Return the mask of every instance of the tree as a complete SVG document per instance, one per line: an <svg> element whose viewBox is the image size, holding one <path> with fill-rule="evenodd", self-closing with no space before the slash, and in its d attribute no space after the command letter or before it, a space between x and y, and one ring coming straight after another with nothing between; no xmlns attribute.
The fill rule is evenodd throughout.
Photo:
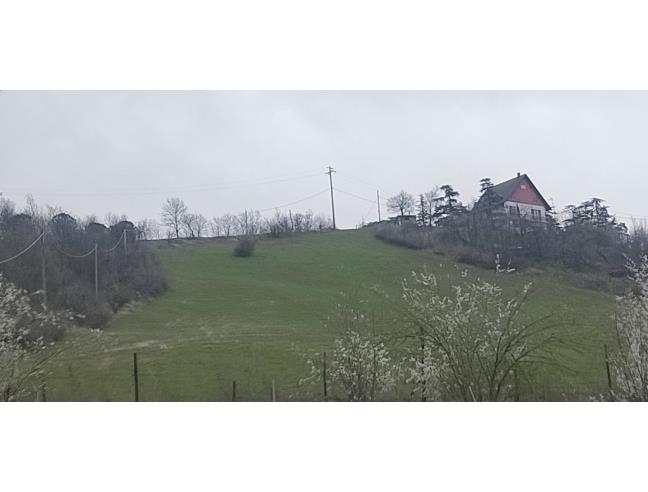
<svg viewBox="0 0 648 492"><path fill-rule="evenodd" d="M467 209L458 201L459 192L455 191L452 186L447 184L440 187L444 195L438 200L432 217L436 225L441 226L457 226L457 218L466 213Z"/></svg>
<svg viewBox="0 0 648 492"><path fill-rule="evenodd" d="M162 213L162 220L163 224L174 232L176 238L180 238L180 231L182 223L182 218L187 212L187 208L184 202L178 198L170 198L163 204Z"/></svg>
<svg viewBox="0 0 648 492"><path fill-rule="evenodd" d="M410 214L414 207L414 197L410 194L402 190L396 196L390 197L387 201L387 206L390 211L398 213L400 217Z"/></svg>
<svg viewBox="0 0 648 492"><path fill-rule="evenodd" d="M618 352L611 358L611 364L615 378L616 387L612 392L612 397L617 400L624 401L648 401L648 258L644 257L638 266L630 265L631 273L632 289L628 290L624 296L618 300L617 308L616 329L618 344Z"/></svg>
<svg viewBox="0 0 648 492"><path fill-rule="evenodd" d="M196 234L198 238L203 237L207 230L209 223L208 219L201 214L196 214L195 218L195 222Z"/></svg>
<svg viewBox="0 0 648 492"><path fill-rule="evenodd" d="M429 225L430 218L431 218L428 214L429 207L424 194L420 194L418 203L417 207L417 221L420 226L424 226Z"/></svg>
<svg viewBox="0 0 648 492"><path fill-rule="evenodd" d="M198 219L196 214L192 213L184 213L181 218L181 222L185 237L193 238L197 237L197 221Z"/></svg>
<svg viewBox="0 0 648 492"><path fill-rule="evenodd" d="M434 380L436 385L434 389L442 399L453 401L492 401L517 399L516 377L532 362L539 362L548 359L550 346L557 341L556 325L548 323L548 318L524 320L522 309L528 296L530 285L525 286L519 294L510 299L505 299L500 288L493 284L480 280L470 281L463 285L454 286L452 296L442 292L434 275L426 273L414 273L411 280L403 283L402 294L413 331L408 336L417 341L413 358L415 364L411 370L415 377L409 378L419 385L419 390L424 397L432 394L425 385Z"/></svg>
<svg viewBox="0 0 648 492"><path fill-rule="evenodd" d="M222 231L226 238L229 238L231 234L232 234L237 223L237 218L234 214L227 213L222 216L220 220Z"/></svg>
<svg viewBox="0 0 648 492"><path fill-rule="evenodd" d="M246 209L237 216L236 220L239 234L249 236L254 236L259 234L261 230L262 220L260 212Z"/></svg>
<svg viewBox="0 0 648 492"><path fill-rule="evenodd" d="M439 191L439 187L435 185L432 189L424 193L425 201L427 205L427 209L428 225L431 226L434 224L432 219L434 212L436 203L439 199L438 195Z"/></svg>
<svg viewBox="0 0 648 492"><path fill-rule="evenodd" d="M143 219L138 222L136 228L138 233L139 239L148 240L160 239L160 231L159 224L153 219Z"/></svg>

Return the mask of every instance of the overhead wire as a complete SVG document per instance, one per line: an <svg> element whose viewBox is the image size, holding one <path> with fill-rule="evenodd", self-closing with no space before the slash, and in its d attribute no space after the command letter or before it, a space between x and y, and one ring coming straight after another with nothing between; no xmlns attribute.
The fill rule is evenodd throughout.
<svg viewBox="0 0 648 492"><path fill-rule="evenodd" d="M13 195L29 193L35 196L72 197L90 197L113 196L148 195L175 193L184 193L203 192L251 187L277 183L301 180L313 177L319 177L322 173L311 173L291 176L291 177L257 180L247 183L225 182L218 184L202 186L203 187L181 187L161 189L138 190L120 191L116 190L103 192L101 191L76 192L32 192L28 190L8 189L2 190L7 194Z"/></svg>
<svg viewBox="0 0 648 492"><path fill-rule="evenodd" d="M316 193L300 199L289 203L277 206L259 210L257 211L262 212L283 208L303 202L316 197L317 196L321 195L329 191L329 189L327 188Z"/></svg>
<svg viewBox="0 0 648 492"><path fill-rule="evenodd" d="M89 256L95 252L96 245L95 247L94 247L88 252L84 254L77 255L68 253L59 248L55 243L51 243L54 245L54 249L61 254L68 257L78 259L84 258Z"/></svg>
<svg viewBox="0 0 648 492"><path fill-rule="evenodd" d="M0 264L8 263L9 262L14 260L18 258L27 252L41 240L45 233L43 231L30 245L26 247L18 253L9 258L2 260L0 260Z"/></svg>

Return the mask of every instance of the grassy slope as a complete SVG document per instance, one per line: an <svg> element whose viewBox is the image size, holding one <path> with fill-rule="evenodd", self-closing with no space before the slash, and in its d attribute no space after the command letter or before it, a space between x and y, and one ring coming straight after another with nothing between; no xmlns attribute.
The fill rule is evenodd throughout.
<svg viewBox="0 0 648 492"><path fill-rule="evenodd" d="M100 335L77 334L73 339L78 345L59 361L48 383L48 398L59 400L132 400L132 352L138 351L141 400L231 400L232 380L236 379L238 398L242 400L265 400L269 399L271 381L275 378L278 399L318 399L317 389L308 390L298 386L298 380L308 374L302 354L329 348L335 335L321 323L340 300L340 291L366 300L369 310L378 313L391 309L379 297L368 293L370 286L380 285L386 292L397 295L401 279L424 266L435 273L446 288L460 280L459 268L446 258L422 251L414 251L386 244L373 238L369 231L344 231L259 242L255 257L234 259L231 254L232 243L218 243L166 246L160 247L169 275L171 289L162 297L122 315ZM565 329L574 330L582 344L583 354L565 352L566 362L573 371L548 369L539 383L537 398L557 399L582 397L605 388L605 372L602 353L603 334L609 331L612 299L602 294L573 288L562 283L550 272L533 274L497 275L497 282L509 293L533 279L535 287L529 310L534 315L556 311L568 322ZM494 279L494 272L470 268L471 275ZM391 398L407 398L407 389L403 388ZM387 331L396 329L393 323L381 328Z"/></svg>

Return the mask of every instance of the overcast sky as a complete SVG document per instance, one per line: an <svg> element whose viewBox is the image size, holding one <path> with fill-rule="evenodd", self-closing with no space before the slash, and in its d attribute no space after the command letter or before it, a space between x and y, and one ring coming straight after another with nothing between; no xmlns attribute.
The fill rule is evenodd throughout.
<svg viewBox="0 0 648 492"><path fill-rule="evenodd" d="M309 210L330 214L330 201L325 166L333 165L338 225L347 228L376 218L375 195L378 188L383 200L402 189L418 195L436 185L453 184L466 204L478 195L479 179L488 176L497 182L511 178L518 172L527 173L548 201L558 208L596 196L606 199L615 213L648 217L648 92L299 92L4 92L0 93L0 192L22 205L26 192L34 195L38 202L61 206L77 217L93 214L103 218L107 212L124 213L133 221L146 217L158 219L163 200L174 195L183 199L190 209L210 217L249 208L268 210L285 205L294 211Z"/></svg>

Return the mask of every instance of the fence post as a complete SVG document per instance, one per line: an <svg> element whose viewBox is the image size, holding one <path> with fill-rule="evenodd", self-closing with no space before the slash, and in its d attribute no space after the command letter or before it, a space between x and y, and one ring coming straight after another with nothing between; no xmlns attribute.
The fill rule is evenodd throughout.
<svg viewBox="0 0 648 492"><path fill-rule="evenodd" d="M232 385L232 401L235 402L236 400L236 382L237 381L233 380Z"/></svg>
<svg viewBox="0 0 648 492"><path fill-rule="evenodd" d="M604 352L606 368L608 385L609 390L612 390L612 383L610 367L609 362L608 351L607 344L604 344Z"/></svg>
<svg viewBox="0 0 648 492"><path fill-rule="evenodd" d="M139 391L138 372L137 357L137 353L133 353L133 366L134 372L133 370L134 382L134 401L137 402L139 401Z"/></svg>
<svg viewBox="0 0 648 492"><path fill-rule="evenodd" d="M324 351L323 354L323 386L324 402L328 401L327 388L327 366L326 351Z"/></svg>

